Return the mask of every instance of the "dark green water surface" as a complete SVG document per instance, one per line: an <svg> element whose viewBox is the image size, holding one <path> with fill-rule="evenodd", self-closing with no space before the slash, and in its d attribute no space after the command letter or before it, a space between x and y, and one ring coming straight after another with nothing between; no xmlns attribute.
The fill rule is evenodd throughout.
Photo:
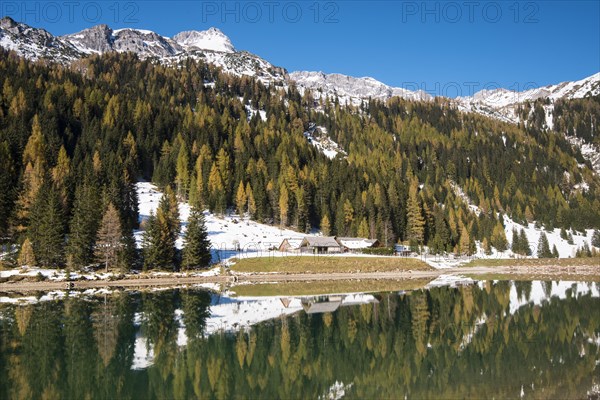
<svg viewBox="0 0 600 400"><path fill-rule="evenodd" d="M0 294L0 399L229 399L264 398L269 399L400 398L534 398L573 399L588 398L600 389L600 304L599 283L543 282L504 282L481 282L456 288L441 287L405 292L331 296L240 299L200 289L185 289L141 292L104 292L40 294L16 300L14 295Z"/></svg>

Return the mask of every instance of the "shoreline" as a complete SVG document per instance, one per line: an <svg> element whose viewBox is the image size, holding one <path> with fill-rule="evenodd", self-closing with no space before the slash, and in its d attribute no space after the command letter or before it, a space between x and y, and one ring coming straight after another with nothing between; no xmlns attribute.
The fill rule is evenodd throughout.
<svg viewBox="0 0 600 400"><path fill-rule="evenodd" d="M0 292L31 292L61 290L79 290L99 288L145 288L179 286L202 284L242 284L301 282L333 281L348 280L408 280L429 278L434 279L443 275L459 275L482 279L507 280L525 278L540 280L552 280L569 278L567 280L600 281L600 268L592 266L524 266L466 267L460 267L443 269L391 271L387 272L353 272L331 273L234 273L226 275L204 276L164 276L149 278L129 278L113 280L41 281L37 282L31 281L24 282L20 281L4 283L0 283Z"/></svg>

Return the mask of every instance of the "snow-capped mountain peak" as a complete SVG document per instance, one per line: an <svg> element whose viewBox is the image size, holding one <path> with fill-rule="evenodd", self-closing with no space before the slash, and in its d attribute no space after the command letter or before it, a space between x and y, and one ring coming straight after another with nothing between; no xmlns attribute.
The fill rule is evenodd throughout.
<svg viewBox="0 0 600 400"><path fill-rule="evenodd" d="M235 49L229 37L218 29L214 27L204 31L185 31L178 34L173 37L173 40L185 48L195 48L222 52L227 53L234 53Z"/></svg>
<svg viewBox="0 0 600 400"><path fill-rule="evenodd" d="M542 87L531 88L520 92L501 88L492 90L482 90L476 93L472 96L456 98L458 102L465 106L479 103L494 108L500 108L509 106L526 101L532 101L542 98L549 98L549 100L582 98L589 94L594 95L600 94L600 72L577 81L559 83Z"/></svg>
<svg viewBox="0 0 600 400"><path fill-rule="evenodd" d="M0 46L30 60L43 60L66 65L92 54L102 54L110 52L132 52L142 59L152 58L164 64L173 65L190 58L212 64L221 68L223 72L235 75L253 76L267 84L275 83L282 84L286 79L286 71L249 52L236 50L231 41L224 33L214 27L204 31L192 31L182 32L171 38L165 37L149 30L126 28L112 30L108 25L97 25L83 30L77 33L61 36L54 36L45 30L34 28L7 17L0 20Z"/></svg>
<svg viewBox="0 0 600 400"><path fill-rule="evenodd" d="M296 71L289 74L290 79L296 83L300 89L309 89L314 92L317 96L321 95L335 97L337 96L342 102L346 102L357 105L369 98L383 100L396 96L413 100L431 100L432 96L422 91L411 91L403 88L393 87L387 85L371 77L366 77L358 78L335 73L331 74L326 74L322 72Z"/></svg>
<svg viewBox="0 0 600 400"><path fill-rule="evenodd" d="M79 53L77 49L69 43L64 42L43 29L33 28L25 24L16 22L11 17L5 17L0 20L0 47L14 51L22 56L32 60L46 59L50 59L56 62L67 62L77 57Z"/></svg>
<svg viewBox="0 0 600 400"><path fill-rule="evenodd" d="M134 52L143 57L165 57L174 55L183 50L177 43L152 31L128 28L113 30L106 25L98 25L74 34L67 35L60 38L75 46L79 50L86 54L95 53L104 53L113 51L120 52Z"/></svg>

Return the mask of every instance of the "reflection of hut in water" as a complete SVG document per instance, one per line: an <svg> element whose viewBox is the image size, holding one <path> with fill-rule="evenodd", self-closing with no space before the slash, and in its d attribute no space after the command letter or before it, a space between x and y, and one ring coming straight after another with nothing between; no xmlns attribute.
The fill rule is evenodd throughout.
<svg viewBox="0 0 600 400"><path fill-rule="evenodd" d="M336 311L339 307L360 305L365 304L376 304L380 301L372 295L364 294L354 294L352 295L333 295L310 297L305 297L301 299L301 303L304 310L307 314L314 314L332 312Z"/></svg>
<svg viewBox="0 0 600 400"><path fill-rule="evenodd" d="M343 296L335 295L331 296L325 296L309 298L302 298L302 306L307 314L323 313L336 311L340 306L342 304Z"/></svg>

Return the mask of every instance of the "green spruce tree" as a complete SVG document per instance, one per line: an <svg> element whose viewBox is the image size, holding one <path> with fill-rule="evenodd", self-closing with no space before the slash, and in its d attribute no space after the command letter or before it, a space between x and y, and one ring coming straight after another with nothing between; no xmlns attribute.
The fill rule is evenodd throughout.
<svg viewBox="0 0 600 400"><path fill-rule="evenodd" d="M46 267L57 268L64 264L65 232L63 210L59 195L53 187L49 184L44 184L39 192L31 214L31 221L30 230L28 234L33 246L35 256L39 264Z"/></svg>
<svg viewBox="0 0 600 400"><path fill-rule="evenodd" d="M97 240L95 250L96 257L100 262L104 263L106 272L116 265L122 246L122 228L119 213L112 203L110 203L102 219L97 235Z"/></svg>
<svg viewBox="0 0 600 400"><path fill-rule="evenodd" d="M70 222L70 232L67 247L67 254L71 256L73 265L80 268L91 264L94 260L94 249L98 228L100 221L100 204L98 192L94 184L84 184L77 186L73 208L73 215Z"/></svg>
<svg viewBox="0 0 600 400"><path fill-rule="evenodd" d="M152 269L156 268L170 270L177 270L177 251L175 246L179 231L180 224L179 219L178 205L174 193L168 186L160 200L156 216L151 216L147 223L147 227L144 237L143 245L144 255L144 269Z"/></svg>
<svg viewBox="0 0 600 400"><path fill-rule="evenodd" d="M210 264L211 258L210 241L209 241L203 213L196 208L192 208L188 221L187 229L184 235L184 243L182 262L182 267L187 270L206 267Z"/></svg>
<svg viewBox="0 0 600 400"><path fill-rule="evenodd" d="M538 246L537 254L538 258L551 258L553 257L546 234L542 232L539 239Z"/></svg>

